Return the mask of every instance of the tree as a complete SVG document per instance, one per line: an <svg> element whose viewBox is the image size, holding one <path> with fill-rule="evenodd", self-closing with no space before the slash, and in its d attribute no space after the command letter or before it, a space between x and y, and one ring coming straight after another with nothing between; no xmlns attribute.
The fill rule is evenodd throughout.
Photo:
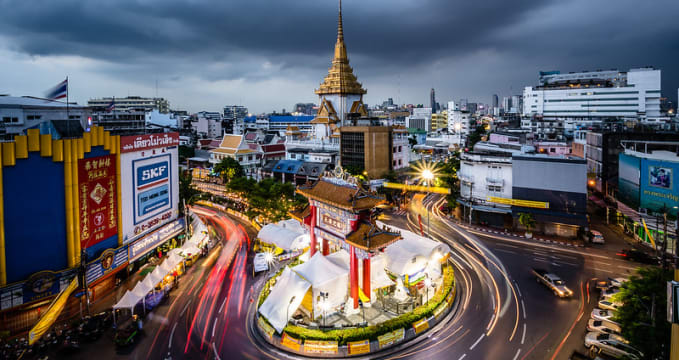
<svg viewBox="0 0 679 360"><path fill-rule="evenodd" d="M446 196L448 207L451 211L455 209L458 205L457 200L460 196L460 182L458 177L458 173L460 166L460 159L455 156L449 158L445 163L440 164L439 168L442 175L442 179L445 185L452 190L450 194Z"/></svg>
<svg viewBox="0 0 679 360"><path fill-rule="evenodd" d="M183 160L184 159L190 158L195 156L195 149L192 147L188 146L180 145L178 149L179 158Z"/></svg>
<svg viewBox="0 0 679 360"><path fill-rule="evenodd" d="M353 165L345 165L347 166L343 166L344 171L348 173L353 176L362 176L364 170L363 166Z"/></svg>
<svg viewBox="0 0 679 360"><path fill-rule="evenodd" d="M670 346L671 326L666 320L666 282L672 280L672 272L656 267L639 268L636 275L631 277L629 281L623 284L619 293L613 296L613 301L619 302L623 304L618 310L614 320L621 325L623 337L629 341L632 346L644 353L644 358L652 359L659 358L667 358Z"/></svg>
<svg viewBox="0 0 679 360"><path fill-rule="evenodd" d="M225 182L229 182L233 179L245 176L245 173L241 165L234 158L226 157L219 162L219 163L215 165L214 169L213 169L215 173L220 174Z"/></svg>
<svg viewBox="0 0 679 360"><path fill-rule="evenodd" d="M184 171L179 173L179 180L180 212L184 213L183 212L183 205L185 201L188 206L194 200L193 196L201 193L191 185L192 181L192 177L190 171Z"/></svg>
<svg viewBox="0 0 679 360"><path fill-rule="evenodd" d="M535 221L531 213L519 213L519 223L525 227L527 233L530 233L532 228L535 226Z"/></svg>
<svg viewBox="0 0 679 360"><path fill-rule="evenodd" d="M482 137L486 134L486 130L484 126L482 125L476 127L474 132L470 134L467 140L467 147L472 150L474 146L477 142L481 141Z"/></svg>

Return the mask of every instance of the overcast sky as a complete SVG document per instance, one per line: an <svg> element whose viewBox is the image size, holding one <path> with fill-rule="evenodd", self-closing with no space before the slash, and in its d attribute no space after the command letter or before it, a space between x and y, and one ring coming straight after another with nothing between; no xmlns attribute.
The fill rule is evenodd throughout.
<svg viewBox="0 0 679 360"><path fill-rule="evenodd" d="M333 0L124 0L106 1L66 0L0 0L0 94L39 96L69 75L71 100L82 104L92 97L137 95L166 97L174 109L221 111L224 104L243 104L255 113L292 108L296 102L318 102L314 91L328 71L336 37L337 2ZM402 103L429 103L429 90L434 87L440 104L460 97L489 104L492 95L521 94L524 86L536 85L539 70L575 71L617 68L621 70L650 65L662 69L662 94L676 100L679 81L679 1L675 0L480 0L344 0L345 37L352 68L368 92L364 100L371 105L391 97Z"/></svg>

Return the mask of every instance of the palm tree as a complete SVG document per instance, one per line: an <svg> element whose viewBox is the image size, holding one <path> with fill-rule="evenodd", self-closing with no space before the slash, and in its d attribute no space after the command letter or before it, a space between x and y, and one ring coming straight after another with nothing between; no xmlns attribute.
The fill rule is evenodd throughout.
<svg viewBox="0 0 679 360"><path fill-rule="evenodd" d="M519 213L519 223L525 227L526 229L526 237L532 237L531 229L535 226L535 221L533 217L530 213Z"/></svg>

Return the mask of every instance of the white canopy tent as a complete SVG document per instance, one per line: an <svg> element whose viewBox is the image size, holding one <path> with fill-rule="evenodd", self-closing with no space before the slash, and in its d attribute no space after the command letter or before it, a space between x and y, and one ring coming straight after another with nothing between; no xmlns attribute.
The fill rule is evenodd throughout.
<svg viewBox="0 0 679 360"><path fill-rule="evenodd" d="M275 224L277 225L295 232L302 234L306 233L306 230L300 222L294 219L285 219L287 220L282 220Z"/></svg>
<svg viewBox="0 0 679 360"><path fill-rule="evenodd" d="M349 270L335 264L324 256L318 251L310 260L293 268L295 272L306 280L312 284L312 298L313 314L315 318L322 314L320 299L320 292L328 293L327 302L327 308L333 309L338 307L345 303L348 291Z"/></svg>
<svg viewBox="0 0 679 360"><path fill-rule="evenodd" d="M308 234L302 234L275 224L267 224L258 232L258 238L262 241L269 244L273 244L286 251L302 249L310 245L310 238Z"/></svg>
<svg viewBox="0 0 679 360"><path fill-rule="evenodd" d="M385 270L387 265L387 257L381 253L371 258L370 272L371 286L372 291L388 286L393 285L394 281L390 279ZM328 255L325 258L329 261L338 266L349 271L350 267L350 257L347 251L342 249L338 251ZM363 289L363 277L359 275L359 286ZM362 272L363 262L359 260L359 272ZM371 296L371 301L377 298L375 296Z"/></svg>
<svg viewBox="0 0 679 360"><path fill-rule="evenodd" d="M285 327L290 317L301 304L311 284L302 278L287 266L278 278L276 283L272 288L270 294L262 304L258 310L261 315L265 317L278 333L281 333Z"/></svg>
<svg viewBox="0 0 679 360"><path fill-rule="evenodd" d="M143 299L132 292L128 290L123 296L113 307L113 309L129 309L133 311L135 306Z"/></svg>

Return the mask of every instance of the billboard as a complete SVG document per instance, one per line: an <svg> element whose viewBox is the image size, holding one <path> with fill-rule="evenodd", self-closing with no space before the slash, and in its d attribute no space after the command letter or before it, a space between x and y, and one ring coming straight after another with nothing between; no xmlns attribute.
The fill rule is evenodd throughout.
<svg viewBox="0 0 679 360"><path fill-rule="evenodd" d="M179 137L178 133L164 133L121 137L121 190L122 210L125 215L122 220L123 228L123 243L127 244L152 230L172 221L177 217L179 196L178 183L178 151Z"/></svg>
<svg viewBox="0 0 679 360"><path fill-rule="evenodd" d="M94 283L94 282L115 270L128 263L128 250L126 245L116 249L106 249L99 258L87 265L86 274L86 281L88 285Z"/></svg>
<svg viewBox="0 0 679 360"><path fill-rule="evenodd" d="M85 249L113 236L117 235L117 194L116 171L116 155L110 155L78 160L78 199L81 248Z"/></svg>
<svg viewBox="0 0 679 360"><path fill-rule="evenodd" d="M619 190L617 196L618 199L629 206L634 209L638 209L640 202L640 158L622 153L619 156L619 167L618 186Z"/></svg>
<svg viewBox="0 0 679 360"><path fill-rule="evenodd" d="M673 176L679 172L679 162L640 158L640 207L648 209L650 213L662 213L664 208L669 214L676 215L677 211L674 207L679 205L679 186Z"/></svg>

